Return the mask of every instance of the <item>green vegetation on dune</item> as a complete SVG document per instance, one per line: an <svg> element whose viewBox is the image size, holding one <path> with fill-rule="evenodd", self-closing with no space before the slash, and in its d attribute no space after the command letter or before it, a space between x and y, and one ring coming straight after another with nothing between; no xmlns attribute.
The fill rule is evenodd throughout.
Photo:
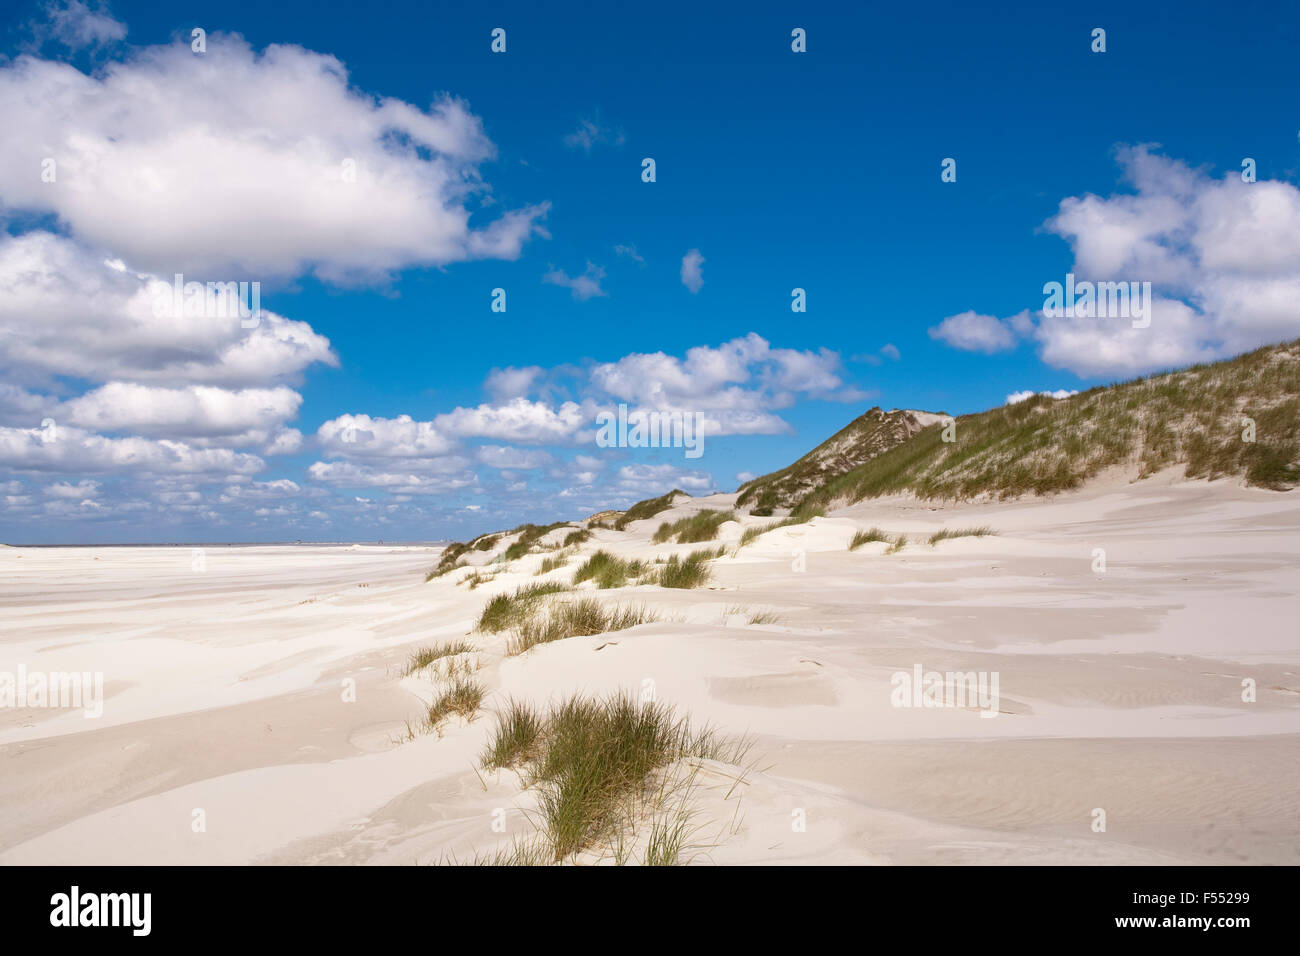
<svg viewBox="0 0 1300 956"><path fill-rule="evenodd" d="M540 576L566 566L572 554L564 550L553 555L544 558L534 576Z"/></svg>
<svg viewBox="0 0 1300 956"><path fill-rule="evenodd" d="M1188 479L1239 476L1255 487L1286 491L1300 483L1300 344L1299 340L1263 348L1230 360L1101 387L1060 400L1042 396L955 419L952 432L923 412L870 410L789 467L743 484L737 503L760 515L793 504L789 518L742 530L740 548L779 527L804 521L836 506L886 494L907 493L925 499L1009 498L1027 494L1045 495L1075 489L1113 466L1124 467L1140 478L1174 465L1183 465ZM561 527L573 528L556 548L579 548L612 512L598 512L583 530L563 521L543 526L529 524L446 546L436 567L425 575L430 581L466 564L466 552L494 548L505 534L518 535L501 557L508 562L535 550L542 535ZM715 540L721 524L736 517L731 511L705 510L659 526L652 540L691 543ZM593 578L601 588L621 587L646 575L647 564L598 552L580 567L574 583ZM683 491L677 489L637 503L613 520L617 530L667 510ZM477 572L462 580L472 588L490 579ZM858 535L850 548L878 539ZM542 573L562 566L557 554ZM890 551L897 551L907 540L899 535Z"/></svg>
<svg viewBox="0 0 1300 956"><path fill-rule="evenodd" d="M404 674L409 675L423 668L436 661L459 654L470 652L474 650L472 646L462 641L455 641L430 647L422 647L412 652L404 669Z"/></svg>
<svg viewBox="0 0 1300 956"><path fill-rule="evenodd" d="M771 516L775 509L792 507L807 494L827 481L908 440L922 429L922 422L915 412L904 410L884 411L877 406L863 414L786 468L754 479L741 486L737 507L748 507L754 516Z"/></svg>
<svg viewBox="0 0 1300 956"><path fill-rule="evenodd" d="M507 533L514 534L518 532L519 536L503 553L503 559L508 562L522 557L529 553L536 545L539 539L548 533L556 529L570 526L570 522L561 521L543 526L528 523L520 526Z"/></svg>
<svg viewBox="0 0 1300 956"><path fill-rule="evenodd" d="M484 607L476 626L479 631L493 633L501 631L516 625L531 613L535 604L543 597L568 590L565 585L555 581L535 583L519 587L513 594L500 594L492 597Z"/></svg>
<svg viewBox="0 0 1300 956"><path fill-rule="evenodd" d="M463 555L470 550L471 543L452 542L445 547L440 556L438 565L427 573L425 579L426 583L434 579L442 576L459 567L465 566L466 562L461 560Z"/></svg>
<svg viewBox="0 0 1300 956"><path fill-rule="evenodd" d="M890 540L886 533L878 527L873 527L867 530L856 532L850 543L849 550L856 550L868 543L879 542L888 543Z"/></svg>
<svg viewBox="0 0 1300 956"><path fill-rule="evenodd" d="M962 529L943 529L932 534L928 542L932 546L944 540L961 537L979 537L997 534L994 530L987 526L981 526Z"/></svg>
<svg viewBox="0 0 1300 956"><path fill-rule="evenodd" d="M1184 464L1188 478L1220 478L1240 474L1251 485L1283 491L1300 483L1300 345L1299 341L1263 348L1231 360L1097 388L1060 400L1044 396L955 419L955 441L945 442L943 424L932 424L905 442L824 483L801 499L794 514L891 493L911 493L923 498L965 499L981 495L1005 498L1031 493L1041 495L1075 489L1111 466L1130 465L1142 478L1171 465Z"/></svg>
<svg viewBox="0 0 1300 956"><path fill-rule="evenodd" d="M480 706L485 690L481 684L471 678L457 678L449 687L441 692L428 707L424 726L426 730L437 730L445 719L454 714L466 720L472 718Z"/></svg>
<svg viewBox="0 0 1300 956"><path fill-rule="evenodd" d="M615 520L613 526L615 530L623 531L633 521L640 520L652 517L672 507L672 500L679 495L690 497L679 489L674 489L662 496L637 502Z"/></svg>
<svg viewBox="0 0 1300 956"><path fill-rule="evenodd" d="M593 553L575 572L573 582L575 586L587 580L593 580L600 589L620 588L635 581L650 569L646 561L621 559L606 551L601 550Z"/></svg>
<svg viewBox="0 0 1300 956"><path fill-rule="evenodd" d="M573 637L590 636L621 630L657 620L659 616L642 605L608 608L593 596L575 600L559 601L531 607L513 626L507 643L506 654L512 656L521 654L535 646Z"/></svg>
<svg viewBox="0 0 1300 956"><path fill-rule="evenodd" d="M624 832L643 810L662 806L665 792L650 785L653 775L678 761L689 759L739 763L747 750L747 742L724 739L708 728L696 730L664 704L639 702L625 693L602 699L572 697L558 703L544 719L527 704L512 703L498 716L498 725L481 760L487 769L512 768L518 770L526 787L537 788L540 818L538 840L493 858L491 862L527 863L560 861L598 844L620 842ZM646 862L677 863L687 826L680 814L667 822L658 822L651 830Z"/></svg>
<svg viewBox="0 0 1300 956"><path fill-rule="evenodd" d="M745 547L767 532L781 528L805 523L815 517L820 517L824 515L823 511L816 509L810 509L801 515L792 515L783 519L761 525L752 526L743 530L737 549Z"/></svg>
<svg viewBox="0 0 1300 956"><path fill-rule="evenodd" d="M696 549L683 558L676 555L670 557L657 567L655 581L660 587L685 589L701 587L707 583L711 576L711 572L707 566L707 562L722 555L725 549Z"/></svg>
<svg viewBox="0 0 1300 956"><path fill-rule="evenodd" d="M679 543L697 543L716 539L721 525L726 522L737 520L734 512L728 511L706 509L685 517L674 522L663 522L655 532L652 538L653 543L661 543L675 539Z"/></svg>

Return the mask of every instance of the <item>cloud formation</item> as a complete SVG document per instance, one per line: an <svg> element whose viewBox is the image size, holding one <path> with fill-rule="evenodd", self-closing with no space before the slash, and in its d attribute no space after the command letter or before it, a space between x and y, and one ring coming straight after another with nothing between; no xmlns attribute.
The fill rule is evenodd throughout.
<svg viewBox="0 0 1300 956"><path fill-rule="evenodd" d="M79 0L57 0L46 4L43 9L45 18L32 24L34 38L38 46L52 40L73 51L88 48L95 48L125 39L127 32L126 25L115 19L102 4L96 3L93 7Z"/></svg>
<svg viewBox="0 0 1300 956"><path fill-rule="evenodd" d="M0 371L9 382L44 385L57 375L103 382L105 375L142 382L181 385L193 383L237 387L295 378L311 363L337 364L328 340L304 324L263 309L255 328L248 329L237 315L222 314L221 308L205 308L201 314L188 314L173 303L173 283L150 275L130 272L119 262L100 257L71 240L42 230L0 238Z"/></svg>
<svg viewBox="0 0 1300 956"><path fill-rule="evenodd" d="M1035 342L1044 363L1085 376L1131 375L1222 358L1300 334L1300 188L1283 181L1244 182L1237 170L1218 178L1142 146L1119 148L1117 158L1131 191L1105 197L1089 194L1064 199L1044 229L1068 241L1075 259L1070 269L1078 282L1150 282L1153 293L1149 326L1136 328L1130 316L1077 317L1026 312L1007 320L969 312L945 319L929 333L955 347L989 353L1009 349L1021 338ZM1062 275L1044 281L1063 282Z"/></svg>
<svg viewBox="0 0 1300 956"><path fill-rule="evenodd" d="M585 301L595 297L604 297L608 294L600 285L606 274L604 269L587 260L585 273L570 277L563 271L552 267L542 278L543 283L555 285L570 289L573 299L580 301Z"/></svg>
<svg viewBox="0 0 1300 956"><path fill-rule="evenodd" d="M969 310L946 318L936 326L928 329L930 338L942 341L955 348L991 354L1014 349L1018 341L1018 331L1031 327L1027 310L1007 319L1001 319Z"/></svg>
<svg viewBox="0 0 1300 956"><path fill-rule="evenodd" d="M692 294L697 294L703 286L702 265L706 261L698 249L691 249L684 255L681 265L681 281Z"/></svg>
<svg viewBox="0 0 1300 956"><path fill-rule="evenodd" d="M485 258L515 259L546 213L546 203L503 211L483 227L471 228L470 216L488 190L479 168L496 154L479 121L463 101L443 95L425 108L399 99L369 95L352 87L345 67L337 58L290 45L271 45L258 53L237 34L213 34L200 54L183 42L133 49L127 57L89 75L70 65L25 55L0 68L0 126L12 132L0 140L0 205L56 217L80 242L108 249L134 269L166 276L179 270L203 278L263 280L312 272L332 281L372 280L402 268ZM55 180L42 181L43 163L53 160ZM85 16L74 21L84 30L97 30Z"/></svg>
<svg viewBox="0 0 1300 956"><path fill-rule="evenodd" d="M621 129L613 129L602 123L598 115L593 117L580 119L578 127L564 138L565 145L572 149L580 149L588 154L598 145L622 146L626 138Z"/></svg>

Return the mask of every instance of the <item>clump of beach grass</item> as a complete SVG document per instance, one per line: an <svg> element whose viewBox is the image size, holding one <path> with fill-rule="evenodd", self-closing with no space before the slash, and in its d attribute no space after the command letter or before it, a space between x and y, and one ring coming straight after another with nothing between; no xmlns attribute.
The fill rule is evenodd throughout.
<svg viewBox="0 0 1300 956"><path fill-rule="evenodd" d="M497 769L517 767L534 757L545 722L535 708L524 702L509 699L497 714L497 727L480 759L484 769Z"/></svg>
<svg viewBox="0 0 1300 956"><path fill-rule="evenodd" d="M592 554L576 571L572 582L575 586L587 580L593 580L599 589L606 589L622 587L644 575L649 570L649 566L645 561L622 559L606 551L600 550Z"/></svg>
<svg viewBox="0 0 1300 956"><path fill-rule="evenodd" d="M696 829L693 821L694 813L688 808L684 799L675 810L667 815L657 817L652 821L648 840L642 861L644 866L676 866L682 863L681 856Z"/></svg>
<svg viewBox="0 0 1300 956"><path fill-rule="evenodd" d="M513 594L499 594L491 598L484 607L475 628L482 632L496 633L507 629L517 624L530 614L533 605L545 596L568 590L566 586L557 581L538 582L518 587Z"/></svg>
<svg viewBox="0 0 1300 956"><path fill-rule="evenodd" d="M457 585L464 584L468 584L468 590L473 590L482 584L491 582L495 578L495 574L485 574L480 570L477 569L457 582Z"/></svg>
<svg viewBox="0 0 1300 956"><path fill-rule="evenodd" d="M453 641L437 645L418 648L410 655L404 670L404 675L409 675L441 659L464 653L473 652L476 648L462 641Z"/></svg>
<svg viewBox="0 0 1300 956"><path fill-rule="evenodd" d="M739 540L738 549L746 546L768 531L773 530L778 526L778 523L770 523L763 525L755 525L744 529Z"/></svg>
<svg viewBox="0 0 1300 956"><path fill-rule="evenodd" d="M781 528L806 523L815 517L819 517L825 515L823 510L814 509L802 514L789 516L779 520L760 525L755 525L743 530L736 551L751 543L763 534Z"/></svg>
<svg viewBox="0 0 1300 956"><path fill-rule="evenodd" d="M590 636L624 629L658 620L658 615L641 605L608 608L593 596L569 601L555 601L534 609L514 626L507 642L506 654L512 656L519 655L537 645L573 637Z"/></svg>
<svg viewBox="0 0 1300 956"><path fill-rule="evenodd" d="M555 862L549 845L539 840L514 838L508 846L488 854L477 854L463 864L453 855L440 862L449 865L460 865L490 867L542 866L551 865Z"/></svg>
<svg viewBox="0 0 1300 956"><path fill-rule="evenodd" d="M461 560L445 565L441 564L427 572L424 580L427 583L459 568L468 566L467 562Z"/></svg>
<svg viewBox="0 0 1300 956"><path fill-rule="evenodd" d="M904 534L898 534L893 540L889 547L886 549L885 554L893 554L902 550L908 544L908 537Z"/></svg>
<svg viewBox="0 0 1300 956"><path fill-rule="evenodd" d="M655 532L652 539L653 543L661 543L675 539L678 543L687 544L715 540L721 525L726 522L737 520L733 511L706 509L673 522L663 522Z"/></svg>
<svg viewBox="0 0 1300 956"><path fill-rule="evenodd" d="M859 531L855 533L849 546L850 551L856 550L866 544L876 542L889 543L890 540L887 534L881 529L877 527L873 527L864 531Z"/></svg>
<svg viewBox="0 0 1300 956"><path fill-rule="evenodd" d="M638 701L628 694L617 694L601 700L574 696L557 704L538 728L534 713L508 708L498 719L498 726L488 745L486 767L511 767L519 771L527 787L537 787L540 834L552 861L562 861L601 842L618 838L639 809L663 800L662 786L656 796L653 780L658 772L681 760L715 760L732 764L742 761L749 742L724 739L708 727L698 731L665 704ZM680 813L652 829L646 862L676 863L690 830Z"/></svg>
<svg viewBox="0 0 1300 956"><path fill-rule="evenodd" d="M429 730L437 730L444 721L454 714L466 720L471 719L478 709L485 693L483 686L476 681L467 677L462 677L455 680L435 698L428 708L425 720L425 728Z"/></svg>
<svg viewBox="0 0 1300 956"><path fill-rule="evenodd" d="M662 496L637 502L619 516L614 522L612 527L616 530L621 531L626 529L627 525L634 521L652 517L657 514L672 507L672 500L678 495L686 495L679 489L674 489ZM589 527L609 527L609 525L592 523Z"/></svg>
<svg viewBox="0 0 1300 956"><path fill-rule="evenodd" d="M542 526L529 523L523 524L507 533L520 535L517 539L504 550L502 558L506 563L522 557L538 546L539 539L548 533L558 528L569 526L568 522L561 521Z"/></svg>
<svg viewBox="0 0 1300 956"><path fill-rule="evenodd" d="M562 551L556 554L544 558L534 576L540 576L567 566L571 553Z"/></svg>
<svg viewBox="0 0 1300 956"><path fill-rule="evenodd" d="M704 586L710 580L711 572L706 562L722 555L722 549L698 549L683 557L674 554L657 567L655 581L659 586L667 588L695 588Z"/></svg>
<svg viewBox="0 0 1300 956"><path fill-rule="evenodd" d="M987 526L959 529L943 529L932 534L929 539L929 545L934 546L941 541L954 538L972 536L985 536L997 534L992 528Z"/></svg>

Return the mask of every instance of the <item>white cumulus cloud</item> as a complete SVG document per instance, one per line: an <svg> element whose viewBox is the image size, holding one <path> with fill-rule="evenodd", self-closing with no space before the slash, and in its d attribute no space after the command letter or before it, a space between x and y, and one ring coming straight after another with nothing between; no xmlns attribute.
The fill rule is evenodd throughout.
<svg viewBox="0 0 1300 956"><path fill-rule="evenodd" d="M706 261L698 249L691 249L683 257L681 265L681 281L692 294L698 293L703 286L702 265Z"/></svg>
<svg viewBox="0 0 1300 956"><path fill-rule="evenodd" d="M368 94L351 86L346 68L337 58L290 45L271 45L257 52L239 35L209 33L206 54L193 53L187 41L134 49L90 75L69 64L23 55L0 68L0 203L10 208L57 216L78 240L109 250L133 268L166 276L177 270L207 278L259 280L313 271L330 280L373 278L401 268L483 258L516 258L546 212L545 204L504 211L482 227L470 227L470 216L487 190L479 169L495 152L478 119L461 100L442 95L425 108L399 99ZM39 173L46 158L56 161L56 182L43 182Z"/></svg>

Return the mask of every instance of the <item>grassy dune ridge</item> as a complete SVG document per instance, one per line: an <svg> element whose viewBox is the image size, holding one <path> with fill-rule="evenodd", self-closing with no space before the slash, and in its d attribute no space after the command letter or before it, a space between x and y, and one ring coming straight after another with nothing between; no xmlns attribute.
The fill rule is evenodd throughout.
<svg viewBox="0 0 1300 956"><path fill-rule="evenodd" d="M1095 388L1063 400L1042 396L955 419L955 442L943 441L943 424L931 424L906 441L830 480L800 499L795 514L892 493L912 493L923 499L966 499L984 495L1001 498L1075 490L1109 466L1132 465L1140 478L1172 465L1185 464L1187 478L1243 477L1248 485L1284 491L1300 483L1300 342L1263 348L1230 360ZM1253 424L1253 441L1243 438Z"/></svg>

